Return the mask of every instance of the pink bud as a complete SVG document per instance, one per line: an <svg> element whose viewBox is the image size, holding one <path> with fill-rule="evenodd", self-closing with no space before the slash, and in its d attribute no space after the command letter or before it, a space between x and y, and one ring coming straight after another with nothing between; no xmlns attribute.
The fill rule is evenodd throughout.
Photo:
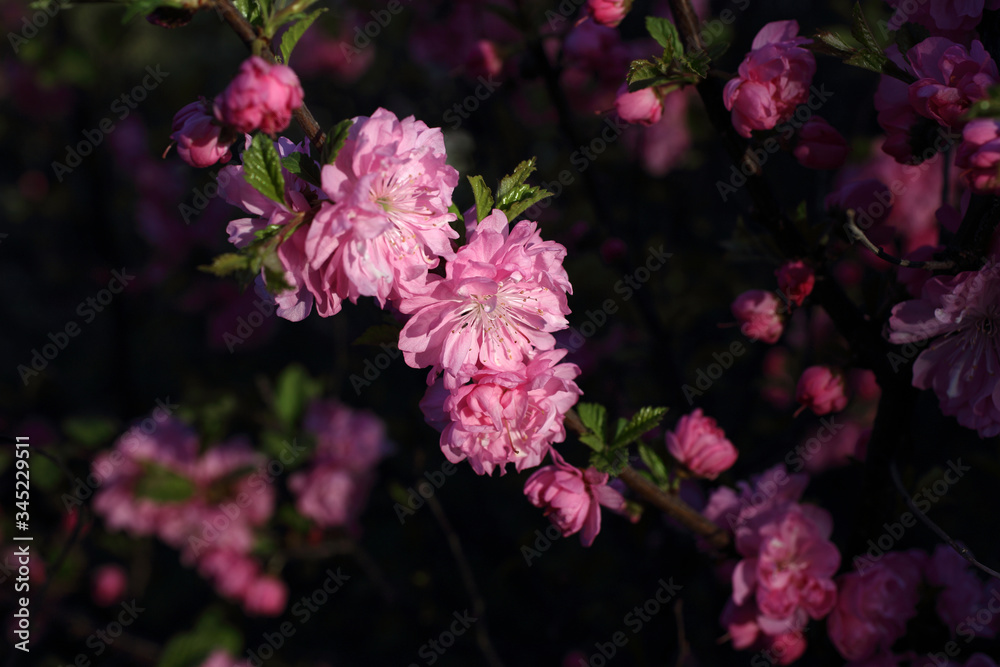
<svg viewBox="0 0 1000 667"><path fill-rule="evenodd" d="M104 607L113 605L122 599L127 587L127 576L125 571L121 566L110 564L98 568L93 572L91 593L94 601L98 606Z"/></svg>
<svg viewBox="0 0 1000 667"><path fill-rule="evenodd" d="M262 616L279 616L285 608L287 600L288 592L286 585L280 580L274 577L262 576L249 585L246 591L244 601L244 608L248 614Z"/></svg>
<svg viewBox="0 0 1000 667"><path fill-rule="evenodd" d="M232 131L221 126L211 114L205 102L199 101L187 105L177 112L173 120L171 138L178 143L178 153L183 160L192 166L202 168L211 166L220 161L227 162L232 157L229 147L237 138Z"/></svg>
<svg viewBox="0 0 1000 667"><path fill-rule="evenodd" d="M479 39L471 46L465 56L465 68L468 75L473 78L482 77L487 78L499 76L503 68L503 60L498 51L495 43L489 40Z"/></svg>
<svg viewBox="0 0 1000 667"><path fill-rule="evenodd" d="M799 380L796 391L796 399L804 408L808 407L817 415L822 415L843 410L848 400L846 395L843 376L826 366L811 366L804 371Z"/></svg>
<svg viewBox="0 0 1000 667"><path fill-rule="evenodd" d="M962 175L973 191L979 194L1000 194L1000 122L996 119L974 119L966 125L962 134L962 141L956 153L955 162L956 166L963 170Z"/></svg>
<svg viewBox="0 0 1000 667"><path fill-rule="evenodd" d="M627 84L622 84L617 93L615 104L616 110L620 118L625 122L646 125L653 125L661 119L663 111L663 102L653 86L629 93Z"/></svg>
<svg viewBox="0 0 1000 667"><path fill-rule="evenodd" d="M801 129L798 136L798 143L793 152L800 164L811 169L838 169L843 165L849 152L849 148L844 137L823 118L814 115Z"/></svg>
<svg viewBox="0 0 1000 667"><path fill-rule="evenodd" d="M806 297L811 293L815 283L815 276L812 268L800 260L788 261L775 272L778 282L779 288L786 298L797 306L801 306Z"/></svg>
<svg viewBox="0 0 1000 667"><path fill-rule="evenodd" d="M302 105L304 94L295 72L285 65L271 65L258 56L252 56L243 62L237 75L229 85L215 100L214 111L219 119L239 132L249 133L258 129L269 134L282 131L289 125L293 111Z"/></svg>
<svg viewBox="0 0 1000 667"><path fill-rule="evenodd" d="M783 324L778 313L782 303L774 294L760 290L750 290L740 295L731 305L732 312L741 325L741 332L748 337L761 340L770 344L777 342L783 331Z"/></svg>
<svg viewBox="0 0 1000 667"><path fill-rule="evenodd" d="M587 9L588 14L592 17L595 22L612 28L617 27L631 8L632 0L588 0Z"/></svg>
<svg viewBox="0 0 1000 667"><path fill-rule="evenodd" d="M722 472L730 468L739 456L737 451L713 418L704 416L700 408L680 419L674 430L666 434L666 446L671 455L696 475L708 479L714 479Z"/></svg>

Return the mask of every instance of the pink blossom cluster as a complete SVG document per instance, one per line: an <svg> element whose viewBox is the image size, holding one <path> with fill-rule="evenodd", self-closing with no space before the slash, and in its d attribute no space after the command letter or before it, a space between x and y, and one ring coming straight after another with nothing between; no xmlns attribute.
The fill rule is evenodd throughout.
<svg viewBox="0 0 1000 667"><path fill-rule="evenodd" d="M539 465L552 443L565 439L563 417L581 394L574 381L580 370L573 364L559 363L567 352L555 349L554 333L567 327L567 295L572 289L562 263L566 250L561 244L542 240L535 222L521 221L511 229L504 213L496 209L476 225L469 225L468 241L447 264L444 277L432 275L426 293L402 300L399 310L411 316L400 333L399 347L407 364L415 368L431 367L428 382L432 384L422 404L428 422L442 429L441 446L447 458L454 462L467 459L478 474L490 474L498 466L503 474L507 463L514 463L518 471Z"/></svg>
<svg viewBox="0 0 1000 667"><path fill-rule="evenodd" d="M975 35L975 30L981 21L984 9L993 10L1000 8L999 0L924 0L920 2L908 2L904 0L887 0L887 4L896 10L888 23L888 28L894 31L898 30L907 22L915 23L927 29L931 35L941 36L966 43Z"/></svg>
<svg viewBox="0 0 1000 667"><path fill-rule="evenodd" d="M809 38L798 36L799 26L795 20L768 23L758 32L752 44L752 48L738 68L738 75L727 83L724 90L724 104L732 113L733 125L739 134L749 138L753 130L768 130L791 117L797 106L807 101L811 82L816 70L815 57L802 46L810 42Z"/></svg>
<svg viewBox="0 0 1000 667"><path fill-rule="evenodd" d="M243 62L237 75L225 90L210 103L205 99L186 105L174 117L171 138L178 143L178 154L189 164L195 167L206 167L231 159L230 147L237 139L240 133L248 133L258 130L270 134L282 131L289 125L293 112L302 105L304 94L295 72L285 65L271 64L257 56L252 56Z"/></svg>
<svg viewBox="0 0 1000 667"><path fill-rule="evenodd" d="M991 261L978 271L965 271L953 276L934 276L926 281L919 298L900 303L893 307L889 323L889 340L896 344L916 344L924 347L913 363L913 386L922 389L934 389L943 414L956 417L961 425L976 430L983 439L1000 434L1000 375L995 371L1000 365L1000 339L997 334L1000 326L1000 270L995 262Z"/></svg>
<svg viewBox="0 0 1000 667"><path fill-rule="evenodd" d="M277 615L284 609L287 591L282 581L261 572L260 564L251 554L255 541L255 532L273 515L275 491L261 472L252 472L265 462L243 439L235 439L212 446L199 455L199 440L192 430L175 418L168 418L149 434L134 427L115 443L114 449L98 454L92 464L93 474L104 481L94 497L93 507L111 529L124 530L135 536L154 535L181 552L182 560L210 580L221 595L241 602L248 614Z"/></svg>
<svg viewBox="0 0 1000 667"><path fill-rule="evenodd" d="M303 424L304 430L316 437L316 447L308 467L290 476L288 485L294 496L297 510L323 528L345 526L356 531L358 520L374 481L374 470L380 461L394 449L387 436L384 422L370 412L353 410L334 400L320 400L312 403L307 410Z"/></svg>
<svg viewBox="0 0 1000 667"><path fill-rule="evenodd" d="M279 316L295 321L301 320L313 310L324 317L339 313L345 298L355 303L360 296L374 296L384 308L387 301L396 301L428 290L428 273L440 260L454 257L450 241L459 235L449 224L456 216L449 212L452 192L458 181L458 172L447 165L442 132L410 117L400 120L386 109L379 109L370 117L357 117L334 163L323 166L319 189L285 170L285 205L261 195L242 178L242 167L229 167L228 186L220 190L226 200L256 217L233 221L229 226L230 240L239 248L251 243L257 232L275 224L286 229L277 251L288 287L276 295ZM283 158L297 151L308 155L308 146L297 147L282 137L276 145Z"/></svg>
<svg viewBox="0 0 1000 667"><path fill-rule="evenodd" d="M742 558L732 571L733 592L720 620L728 630L735 648L743 650L771 650L780 665L789 664L800 657L806 647L804 631L810 619L819 620L831 612L837 602L837 590L833 577L840 565L840 553L831 541L832 519L824 509L798 502L808 482L806 475L788 474L780 464L748 482L738 483L738 491L724 486L714 491L704 512L705 516L733 533L735 546Z"/></svg>

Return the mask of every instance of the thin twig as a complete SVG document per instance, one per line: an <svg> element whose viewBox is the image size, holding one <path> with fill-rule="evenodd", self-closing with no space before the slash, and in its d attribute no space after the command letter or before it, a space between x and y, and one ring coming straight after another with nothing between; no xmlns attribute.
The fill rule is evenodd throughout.
<svg viewBox="0 0 1000 667"><path fill-rule="evenodd" d="M895 461L891 461L890 466L890 471L895 487L903 497L908 507L940 538L948 544L958 553L970 563L990 576L1000 580L1000 574L979 562L968 548L960 544L953 539L919 509L903 485Z"/></svg>
<svg viewBox="0 0 1000 667"><path fill-rule="evenodd" d="M912 268L920 268L930 270L947 270L955 267L954 262L949 260L941 261L931 260L923 261L909 260L896 257L884 251L881 247L874 244L856 224L854 211L850 209L847 213L848 221L845 226L845 230L849 232L853 240L859 242L867 249L885 261L898 266Z"/></svg>
<svg viewBox="0 0 1000 667"><path fill-rule="evenodd" d="M485 658L492 667L503 667L503 664L493 645L488 632L485 616L485 603L479 591L471 568L465 556L459 538L445 515L442 507L436 497L432 496L426 499L437 521L446 535L449 547L457 563L464 586L472 601L474 613L477 619L476 629L477 643Z"/></svg>
<svg viewBox="0 0 1000 667"><path fill-rule="evenodd" d="M257 31L243 16L230 0L214 0L214 7L219 14L253 53L259 49L260 56L272 64L277 62L273 52ZM316 149L321 149L326 141L326 136L321 130L318 123L304 102L301 106L293 112L293 116L299 124Z"/></svg>

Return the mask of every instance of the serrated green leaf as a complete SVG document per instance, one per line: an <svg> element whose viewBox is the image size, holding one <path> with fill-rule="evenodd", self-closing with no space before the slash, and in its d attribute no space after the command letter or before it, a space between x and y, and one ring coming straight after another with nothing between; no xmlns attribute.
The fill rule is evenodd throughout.
<svg viewBox="0 0 1000 667"><path fill-rule="evenodd" d="M323 147L321 157L321 164L325 165L334 163L340 151L345 144L354 121L351 119L347 119L336 124L326 135L326 142Z"/></svg>
<svg viewBox="0 0 1000 667"><path fill-rule="evenodd" d="M317 187L321 186L321 177L319 168L314 160L304 153L296 151L281 159L282 166L290 173L300 178Z"/></svg>
<svg viewBox="0 0 1000 667"><path fill-rule="evenodd" d="M398 344L399 336L402 327L397 324L379 324L371 326L356 339L353 341L352 345L358 345L381 346L387 344L394 347Z"/></svg>
<svg viewBox="0 0 1000 667"><path fill-rule="evenodd" d="M847 64L869 70L878 73L883 73L886 65L889 61L881 52L874 52L868 49L856 51L856 53L843 61Z"/></svg>
<svg viewBox="0 0 1000 667"><path fill-rule="evenodd" d="M281 168L281 159L271 140L261 133L253 137L252 145L243 152L243 174L246 181L260 193L278 203L284 205L284 189L285 183Z"/></svg>
<svg viewBox="0 0 1000 667"><path fill-rule="evenodd" d="M669 63L684 54L684 47L677 29L671 21L665 18L650 16L646 16L646 28L650 35L658 44L664 48L664 60Z"/></svg>
<svg viewBox="0 0 1000 667"><path fill-rule="evenodd" d="M598 436L603 439L605 433L607 413L606 408L602 405L594 403L580 403L576 406L576 410L582 422L587 429Z"/></svg>
<svg viewBox="0 0 1000 667"><path fill-rule="evenodd" d="M618 430L613 444L613 448L625 447L659 424L668 409L664 407L644 407L638 411L626 425Z"/></svg>
<svg viewBox="0 0 1000 667"><path fill-rule="evenodd" d="M848 43L841 37L832 31L823 30L817 32L813 35L814 45L818 42L826 47L828 50L818 47L814 47L813 50L826 52L832 55L839 55L847 53L853 53L856 49L854 46Z"/></svg>
<svg viewBox="0 0 1000 667"><path fill-rule="evenodd" d="M641 459L649 469L657 484L667 484L669 481L669 475L665 464L662 458L650 447L641 441L638 445L638 451Z"/></svg>
<svg viewBox="0 0 1000 667"><path fill-rule="evenodd" d="M236 273L246 272L252 270L251 260L247 255L238 253L225 253L214 258L212 264L199 266L199 270L221 277Z"/></svg>
<svg viewBox="0 0 1000 667"><path fill-rule="evenodd" d="M865 15L860 3L855 3L852 12L852 25L851 29L852 35L858 42L868 49L881 53L883 48L875 36Z"/></svg>
<svg viewBox="0 0 1000 667"><path fill-rule="evenodd" d="M505 199L509 198L516 189L525 184L527 179L536 170L536 158L532 157L531 159L520 162L512 173L502 178L497 188L496 193L497 208L501 208L501 204Z"/></svg>
<svg viewBox="0 0 1000 667"><path fill-rule="evenodd" d="M599 436L592 433L587 433L579 436L579 440L596 452L600 452L605 450L605 445L602 437Z"/></svg>
<svg viewBox="0 0 1000 667"><path fill-rule="evenodd" d="M134 494L138 497L146 498L161 503L180 502L186 500L194 494L194 486L191 480L157 464L148 463L143 467L147 468L134 486Z"/></svg>
<svg viewBox="0 0 1000 667"><path fill-rule="evenodd" d="M629 69L626 79L632 91L632 84L642 81L655 79L664 76L664 72L657 64L645 59L631 61Z"/></svg>
<svg viewBox="0 0 1000 667"><path fill-rule="evenodd" d="M233 4L236 8L243 16L249 20L251 17L251 0L232 0ZM252 4L256 7L256 2Z"/></svg>
<svg viewBox="0 0 1000 667"><path fill-rule="evenodd" d="M280 49L284 63L287 64L294 49L297 43L306 31L319 16L327 10L326 8L321 8L292 24L283 35L281 40Z"/></svg>
<svg viewBox="0 0 1000 667"><path fill-rule="evenodd" d="M494 199L491 190L486 184L482 176L477 175L467 177L473 191L474 199L476 206L476 214L477 222L482 221L485 217L489 215L494 207Z"/></svg>

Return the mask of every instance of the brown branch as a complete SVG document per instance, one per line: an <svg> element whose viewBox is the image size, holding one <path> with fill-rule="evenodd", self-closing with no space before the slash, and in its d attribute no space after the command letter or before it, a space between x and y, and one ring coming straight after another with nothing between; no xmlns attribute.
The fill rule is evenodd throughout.
<svg viewBox="0 0 1000 667"><path fill-rule="evenodd" d="M946 270L954 268L955 263L951 261L920 261L901 259L888 253L878 245L874 244L856 224L854 211L850 210L847 213L848 221L845 226L852 238L881 259L887 262L901 267L920 268L930 270Z"/></svg>
<svg viewBox="0 0 1000 667"><path fill-rule="evenodd" d="M215 9L253 53L258 53L264 59L273 64L278 62L268 43L229 0L213 0ZM321 149L326 141L326 137L309 109L304 103L293 112L293 116L301 127L316 149Z"/></svg>

